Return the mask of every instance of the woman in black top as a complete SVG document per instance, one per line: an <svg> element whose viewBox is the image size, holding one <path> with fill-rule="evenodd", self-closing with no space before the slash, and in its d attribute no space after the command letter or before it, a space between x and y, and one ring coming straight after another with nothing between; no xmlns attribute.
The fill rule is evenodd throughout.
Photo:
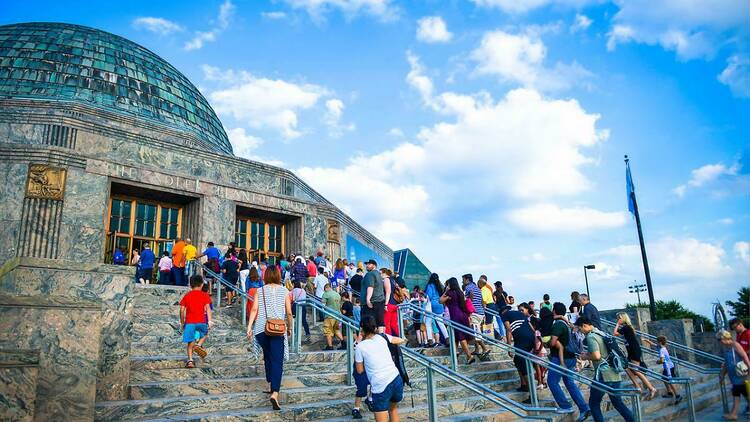
<svg viewBox="0 0 750 422"><path fill-rule="evenodd" d="M617 314L617 323L613 331L613 335L623 337L626 342L626 349L628 356L628 361L636 366L640 366L642 361L642 352L640 344L628 314L623 312ZM629 367L625 371L636 389L641 390L644 394L648 394L647 401L652 399L657 395L657 390L649 381L644 374ZM641 389L637 381L639 378L643 384L643 387L649 391L647 392Z"/></svg>
<svg viewBox="0 0 750 422"><path fill-rule="evenodd" d="M232 286L236 288L239 277L239 264L235 256L234 256L228 252L225 255L225 259L221 266L222 277ZM225 286L226 288L227 307L231 305L234 298L234 291L232 288Z"/></svg>

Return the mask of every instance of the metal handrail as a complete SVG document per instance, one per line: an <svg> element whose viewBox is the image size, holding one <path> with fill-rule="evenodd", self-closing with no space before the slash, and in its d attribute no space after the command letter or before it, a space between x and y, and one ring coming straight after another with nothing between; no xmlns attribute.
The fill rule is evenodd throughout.
<svg viewBox="0 0 750 422"><path fill-rule="evenodd" d="M427 378L429 421L438 421L435 387L434 372L478 394L517 416L535 420L552 421L552 418L535 415L529 415L522 412L553 412L556 408L532 406L527 406L517 402L451 369L407 348L402 348L402 353L427 369ZM352 319L330 309L318 301L311 301L303 300L294 303L298 308L297 313L301 312L300 306L311 306L324 314L337 320L346 326L347 334L347 357L348 361L347 378L350 385L353 380L353 332L358 332L359 328ZM301 339L299 333L301 329L301 319L299 323L295 321L296 327L292 334L293 339L292 352L299 352Z"/></svg>
<svg viewBox="0 0 750 422"><path fill-rule="evenodd" d="M239 289L234 285L225 279L219 274L210 269L205 265L201 265L203 270L207 273L214 279L219 281L217 288L217 306L216 304L217 311L220 311L221 297L221 285L224 285L228 289L232 289L234 292L239 294L242 299L242 320L243 326L247 325L250 321L247 321L247 302L254 302L254 297L250 297L243 289Z"/></svg>
<svg viewBox="0 0 750 422"><path fill-rule="evenodd" d="M407 302L398 306L400 324L402 320L402 309L409 308L444 323L449 330L451 357L451 366L454 371L457 366L457 360L455 352L455 346L454 331L457 330L475 337L481 337L484 342L521 356L526 363L529 386L529 392L532 405L538 405L533 367L533 363L549 370L570 378L603 392L613 395L632 398L633 413L636 421L641 422L640 401L639 390L632 388L614 388L596 380L586 377L579 373L541 358L529 352L482 334L478 335L470 328L446 319L441 315L425 310Z"/></svg>
<svg viewBox="0 0 750 422"><path fill-rule="evenodd" d="M667 377L660 373L628 362L628 367L643 373L653 379L661 381L668 384L683 385L685 389L685 394L687 398L688 414L690 422L695 421L695 412L694 403L692 395L692 387L689 383L694 380L689 377ZM712 374L717 372L715 368L706 369L688 362L683 362L673 357L676 365L679 361L685 366L691 369L695 368L696 371L705 374ZM624 338L617 337L603 331L600 331L604 336L614 338L620 343L627 344ZM499 312L485 308L485 311L497 317L500 317ZM647 354L659 356L657 352L647 348L643 349ZM722 394L725 395L724 389L722 387ZM603 320L606 324L610 321Z"/></svg>
<svg viewBox="0 0 750 422"><path fill-rule="evenodd" d="M702 357L715 363L722 364L724 363L724 359L710 353L668 340L667 344L673 348L684 352L691 353ZM640 331L634 328L635 334L646 338L655 342L657 341L657 337L651 334ZM602 318L600 322L610 327L615 327L616 323L612 321Z"/></svg>

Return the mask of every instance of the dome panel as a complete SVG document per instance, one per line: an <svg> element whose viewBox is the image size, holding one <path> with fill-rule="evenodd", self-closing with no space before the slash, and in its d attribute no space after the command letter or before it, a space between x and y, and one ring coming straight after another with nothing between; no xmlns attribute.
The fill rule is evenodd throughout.
<svg viewBox="0 0 750 422"><path fill-rule="evenodd" d="M75 101L102 107L115 112L156 122L191 132L206 142L214 152L232 154L232 147L220 121L207 101L193 84L173 66L149 50L120 36L84 26L59 23L23 23L0 26L0 97Z"/></svg>

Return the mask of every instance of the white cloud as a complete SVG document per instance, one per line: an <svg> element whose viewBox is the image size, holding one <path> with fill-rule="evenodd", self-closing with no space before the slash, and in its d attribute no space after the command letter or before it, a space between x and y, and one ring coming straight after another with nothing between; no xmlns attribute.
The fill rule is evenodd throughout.
<svg viewBox="0 0 750 422"><path fill-rule="evenodd" d="M725 225L730 225L734 224L734 220L731 218L722 218L716 221L719 223Z"/></svg>
<svg viewBox="0 0 750 422"><path fill-rule="evenodd" d="M262 17L267 18L265 19L278 20L284 19L288 16L285 12L277 11L273 11L271 12L263 12L261 13Z"/></svg>
<svg viewBox="0 0 750 422"><path fill-rule="evenodd" d="M605 212L585 207L563 208L553 204L546 203L510 210L507 215L508 220L515 225L525 230L540 233L575 233L614 228L622 226L627 222L627 215L623 212Z"/></svg>
<svg viewBox="0 0 750 422"><path fill-rule="evenodd" d="M563 268L559 269L537 273L529 273L521 274L521 277L528 280L537 281L568 281L573 278L579 278L582 274L582 268Z"/></svg>
<svg viewBox="0 0 750 422"><path fill-rule="evenodd" d="M593 21L587 16L579 13L580 14L576 14L574 23L571 27L571 32L585 31L591 25Z"/></svg>
<svg viewBox="0 0 750 422"><path fill-rule="evenodd" d="M236 10L236 8L230 0L225 0L220 6L218 15L214 27L207 31L196 31L194 37L186 42L183 48L187 51L201 49L206 43L213 42L217 39L218 35L229 27L230 22Z"/></svg>
<svg viewBox="0 0 750 422"><path fill-rule="evenodd" d="M233 149L235 155L241 157L249 159L253 159L255 150L263 143L263 139L247 134L244 128L235 128L227 130L227 134Z"/></svg>
<svg viewBox="0 0 750 422"><path fill-rule="evenodd" d="M726 68L718 76L718 80L729 87L733 95L737 97L750 97L750 56L735 54L728 58L728 63Z"/></svg>
<svg viewBox="0 0 750 422"><path fill-rule="evenodd" d="M388 131L388 135L393 137L400 138L404 138L405 136L404 132L399 128L395 127L393 128L392 128Z"/></svg>
<svg viewBox="0 0 750 422"><path fill-rule="evenodd" d="M580 8L588 4L597 2L599 0L472 0L477 6L489 8L497 8L507 13L516 14L520 14L528 12L535 9L550 5L554 5L566 7Z"/></svg>
<svg viewBox="0 0 750 422"><path fill-rule="evenodd" d="M336 138L342 136L344 132L354 131L355 127L354 123L343 124L341 122L345 106L343 102L340 99L335 98L325 101L326 112L324 116L324 122L328 128L330 136Z"/></svg>
<svg viewBox="0 0 750 422"><path fill-rule="evenodd" d="M616 0L619 10L613 19L613 26L608 36L608 48L613 49L618 43L635 42L661 46L668 51L675 51L679 59L686 60L701 58L711 58L719 48L727 44L736 42L737 37L750 26L750 3L745 0L670 0L655 2L647 0Z"/></svg>
<svg viewBox="0 0 750 422"><path fill-rule="evenodd" d="M415 55L407 54L411 69L405 80L418 92L425 105L445 118L420 129L414 140L384 151L365 156L355 156L342 168L302 168L298 172L308 183L367 227L379 227L384 220L402 221L417 233L445 233L446 221L455 221L455 214L473 216L483 213L496 226L503 226L505 215L499 212L494 216L486 215L492 204L511 198L517 203L579 194L590 188L592 183L582 173L583 167L593 162L584 153L586 149L597 145L605 139L604 131L596 128L599 115L588 113L574 100L549 100L532 89L515 89L496 101L487 92L468 95L452 92L436 93L433 83ZM390 230L393 241L403 241L395 231ZM470 217L466 225L476 223Z"/></svg>
<svg viewBox="0 0 750 422"><path fill-rule="evenodd" d="M392 4L392 0L282 0L294 9L301 9L306 11L313 20L320 22L325 21L325 15L335 10L341 11L348 20L360 15L371 15L383 21L389 21L395 19L398 15L398 9Z"/></svg>
<svg viewBox="0 0 750 422"><path fill-rule="evenodd" d="M681 238L665 237L651 245L647 252L654 256L649 261L657 272L670 275L685 277L713 277L728 273L731 269L722 262L726 252L721 246L703 242L693 238Z"/></svg>
<svg viewBox="0 0 750 422"><path fill-rule="evenodd" d="M691 178L686 184L680 185L673 189L674 194L679 197L683 197L685 194L688 188L697 188L715 181L723 176L733 176L737 175L740 168L739 164L735 164L729 167L720 162L716 164L708 164L696 169L692 170L691 174Z"/></svg>
<svg viewBox="0 0 750 422"><path fill-rule="evenodd" d="M448 30L444 20L439 16L432 16L428 17L424 17L418 20L417 36L417 40L428 43L442 43L450 41L454 35Z"/></svg>
<svg viewBox="0 0 750 422"><path fill-rule="evenodd" d="M438 239L440 240L447 241L452 241L460 239L461 237L458 233L452 232L443 232L438 235Z"/></svg>
<svg viewBox="0 0 750 422"><path fill-rule="evenodd" d="M565 90L576 84L591 78L593 74L576 62L569 64L557 62L553 68L544 67L544 61L546 54L546 47L540 38L532 31L525 33L513 34L499 30L485 33L479 47L471 53L471 58L478 63L476 69L476 73L499 76L501 80L547 91L554 91Z"/></svg>
<svg viewBox="0 0 750 422"><path fill-rule="evenodd" d="M546 258L543 254L539 252L535 252L530 255L523 256L522 255L521 260L525 262L541 262L545 260Z"/></svg>
<svg viewBox="0 0 750 422"><path fill-rule="evenodd" d="M732 269L723 262L726 253L721 245L704 242L692 237L678 238L667 236L646 244L650 267L654 272L664 275L685 278L708 277L715 277L730 274ZM605 256L618 257L631 268L637 267L639 271L642 271L640 260L640 249L638 245L621 245L609 249L599 254Z"/></svg>
<svg viewBox="0 0 750 422"><path fill-rule="evenodd" d="M739 241L734 244L734 250L738 258L745 263L750 264L750 243L743 241Z"/></svg>
<svg viewBox="0 0 750 422"><path fill-rule="evenodd" d="M313 108L321 97L328 95L328 91L324 88L313 84L298 84L278 79L270 79L257 77L244 71L237 72L232 70L223 71L215 67L204 65L203 69L206 79L210 81L218 81L226 86L217 89L208 93L208 97L218 113L229 115L253 128L269 128L277 131L284 137L288 139L296 138L302 134L298 129L298 113L303 110Z"/></svg>
<svg viewBox="0 0 750 422"><path fill-rule="evenodd" d="M135 28L142 29L162 35L167 35L171 33L183 31L185 29L176 23L160 17L139 17L134 19L132 24Z"/></svg>

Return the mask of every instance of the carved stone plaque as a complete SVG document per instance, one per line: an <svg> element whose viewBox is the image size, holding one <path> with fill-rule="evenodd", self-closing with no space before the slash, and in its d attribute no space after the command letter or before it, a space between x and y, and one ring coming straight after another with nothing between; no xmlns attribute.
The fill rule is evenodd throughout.
<svg viewBox="0 0 750 422"><path fill-rule="evenodd" d="M340 237L341 239L340 230L340 226L338 221L332 220L327 220L327 238L329 242L340 243Z"/></svg>
<svg viewBox="0 0 750 422"><path fill-rule="evenodd" d="M59 200L63 200L65 187L66 175L66 169L62 168L53 167L43 164L30 164L27 182L26 197L31 198L37 198Z"/></svg>

